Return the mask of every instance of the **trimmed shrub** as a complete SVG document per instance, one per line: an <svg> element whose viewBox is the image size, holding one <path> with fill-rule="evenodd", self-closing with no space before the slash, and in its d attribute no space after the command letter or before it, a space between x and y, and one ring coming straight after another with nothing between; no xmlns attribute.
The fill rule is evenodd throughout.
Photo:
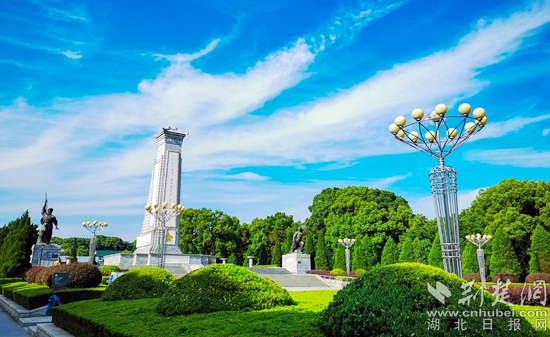
<svg viewBox="0 0 550 337"><path fill-rule="evenodd" d="M496 283L499 280L504 283L508 283L507 282L509 279L511 283L517 283L519 282L519 278L513 274L509 273L497 273L492 276L492 282Z"/></svg>
<svg viewBox="0 0 550 337"><path fill-rule="evenodd" d="M365 274L366 272L366 270L364 269L360 269L362 268L355 270L355 274L358 276L361 276Z"/></svg>
<svg viewBox="0 0 550 337"><path fill-rule="evenodd" d="M217 264L198 269L177 280L163 296L155 310L157 313L167 316L224 311L245 310L243 309L258 310L295 304L287 291L270 279L261 277L245 268L230 264Z"/></svg>
<svg viewBox="0 0 550 337"><path fill-rule="evenodd" d="M25 278L24 276L25 281L30 283L34 283L36 282L36 278L39 272L46 268L46 267L41 266L37 266L30 269L25 273Z"/></svg>
<svg viewBox="0 0 550 337"><path fill-rule="evenodd" d="M48 267L41 270L36 274L35 282L41 284L51 287L54 273L68 273L68 288L93 288L98 286L101 282L102 275L98 268L91 264L85 263L80 264L76 263L72 263L68 264Z"/></svg>
<svg viewBox="0 0 550 337"><path fill-rule="evenodd" d="M36 276L35 281L37 283L42 285L46 285L51 287L52 283L53 274L55 273L59 273L63 272L62 269L62 265L58 265L60 266L53 266L45 268L39 271Z"/></svg>
<svg viewBox="0 0 550 337"><path fill-rule="evenodd" d="M103 276L110 275L111 272L120 272L121 270L118 266L110 265L107 265L103 266L99 269Z"/></svg>
<svg viewBox="0 0 550 337"><path fill-rule="evenodd" d="M0 285L12 283L24 281L22 280L24 279L17 277L13 278L0 278Z"/></svg>
<svg viewBox="0 0 550 337"><path fill-rule="evenodd" d="M532 283L536 281L541 281L541 280L548 284L550 283L550 275L543 273L538 273L534 274L531 274L527 275L526 280L525 278L526 283Z"/></svg>
<svg viewBox="0 0 550 337"><path fill-rule="evenodd" d="M472 281L473 280L476 282L482 282L481 277L482 276L478 273L467 273L469 274L464 274L462 278L468 282Z"/></svg>
<svg viewBox="0 0 550 337"><path fill-rule="evenodd" d="M334 299L320 315L317 325L326 336L421 336L425 337L438 336L484 336L488 334L483 329L483 317L471 316L462 318L468 330L456 330L457 317L450 317L446 314L455 311L474 310L507 312L505 317L492 317L492 329L489 336L535 336L536 332L525 318L519 317L521 330L509 331L509 321L513 314L512 309L506 305L498 302L493 305L494 297L473 285L472 294L480 291L472 303L459 303L464 297L463 280L438 268L417 263L402 263L375 268L353 281L335 295ZM441 285L447 287L449 296L444 298L444 304L429 292L430 287L441 289ZM427 312L441 312L441 315L435 315L438 319L438 329L428 329L429 318ZM479 297L483 295L483 302Z"/></svg>
<svg viewBox="0 0 550 337"><path fill-rule="evenodd" d="M346 273L343 269L337 268L333 269L330 273L332 275L346 275Z"/></svg>
<svg viewBox="0 0 550 337"><path fill-rule="evenodd" d="M103 295L102 300L108 301L132 299L147 298L157 298L162 296L167 290L172 282L177 278L167 271L157 267L141 267L133 269L118 277L112 284L108 286Z"/></svg>

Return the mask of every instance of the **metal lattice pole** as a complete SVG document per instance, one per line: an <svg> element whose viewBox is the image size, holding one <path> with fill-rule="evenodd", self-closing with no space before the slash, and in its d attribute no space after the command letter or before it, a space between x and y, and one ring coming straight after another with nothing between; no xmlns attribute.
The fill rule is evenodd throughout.
<svg viewBox="0 0 550 337"><path fill-rule="evenodd" d="M152 204L154 205L149 204L145 206L145 210L159 221L161 226L157 229L159 234L158 240L157 255L157 264L159 268L164 268L166 259L166 238L167 234L166 227L166 223L175 217L179 216L184 209L183 205L176 205L175 203L170 206L166 201L160 205L158 203Z"/></svg>
<svg viewBox="0 0 550 337"><path fill-rule="evenodd" d="M414 109L411 114L415 122L407 124L404 116L397 117L394 123L389 126L389 131L394 135L396 139L426 154L438 159L439 165L431 170L430 179L440 239L444 269L448 272L462 277L462 271L458 211L456 173L453 168L445 165L444 158L483 128L487 122L486 111L482 108L476 108L470 118L471 107L468 103L463 103L458 108L460 116L447 116L447 105L441 104L437 105L432 113L424 119L424 111L420 109Z"/></svg>

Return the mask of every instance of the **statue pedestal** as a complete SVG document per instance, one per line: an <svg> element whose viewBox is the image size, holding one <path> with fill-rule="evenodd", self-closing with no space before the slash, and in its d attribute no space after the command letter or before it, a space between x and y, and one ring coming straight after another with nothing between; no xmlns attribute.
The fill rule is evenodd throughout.
<svg viewBox="0 0 550 337"><path fill-rule="evenodd" d="M61 246L56 244L36 244L32 246L31 263L33 267L38 266L50 266L54 265L55 261L59 260L61 252Z"/></svg>
<svg viewBox="0 0 550 337"><path fill-rule="evenodd" d="M306 272L311 270L311 265L310 254L289 253L291 254L286 254L282 256L282 268L283 268L294 274L306 274Z"/></svg>

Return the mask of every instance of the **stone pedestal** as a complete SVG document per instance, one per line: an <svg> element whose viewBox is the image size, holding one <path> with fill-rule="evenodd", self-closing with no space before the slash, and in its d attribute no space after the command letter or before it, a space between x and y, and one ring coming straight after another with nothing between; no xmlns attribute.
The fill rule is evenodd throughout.
<svg viewBox="0 0 550 337"><path fill-rule="evenodd" d="M32 246L31 263L33 267L38 266L50 266L54 265L54 263L60 259L61 251L61 246L54 244L36 244Z"/></svg>
<svg viewBox="0 0 550 337"><path fill-rule="evenodd" d="M253 266L253 261L255 257L253 256L247 256L247 257L249 260L249 268L252 268Z"/></svg>
<svg viewBox="0 0 550 337"><path fill-rule="evenodd" d="M311 270L311 264L310 255L306 254L290 253L291 254L286 254L282 256L282 267L290 272L294 274L306 274L306 272Z"/></svg>

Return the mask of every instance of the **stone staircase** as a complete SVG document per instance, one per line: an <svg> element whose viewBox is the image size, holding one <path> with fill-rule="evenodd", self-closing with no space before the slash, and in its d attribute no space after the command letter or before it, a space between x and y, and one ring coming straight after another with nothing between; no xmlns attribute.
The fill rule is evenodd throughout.
<svg viewBox="0 0 550 337"><path fill-rule="evenodd" d="M249 270L263 277L267 277L280 285L285 288L295 290L295 288L314 288L325 289L329 290L332 289L329 285L316 276L307 274L305 275L296 275L292 274L285 269L278 267L272 267L270 268L246 268Z"/></svg>

